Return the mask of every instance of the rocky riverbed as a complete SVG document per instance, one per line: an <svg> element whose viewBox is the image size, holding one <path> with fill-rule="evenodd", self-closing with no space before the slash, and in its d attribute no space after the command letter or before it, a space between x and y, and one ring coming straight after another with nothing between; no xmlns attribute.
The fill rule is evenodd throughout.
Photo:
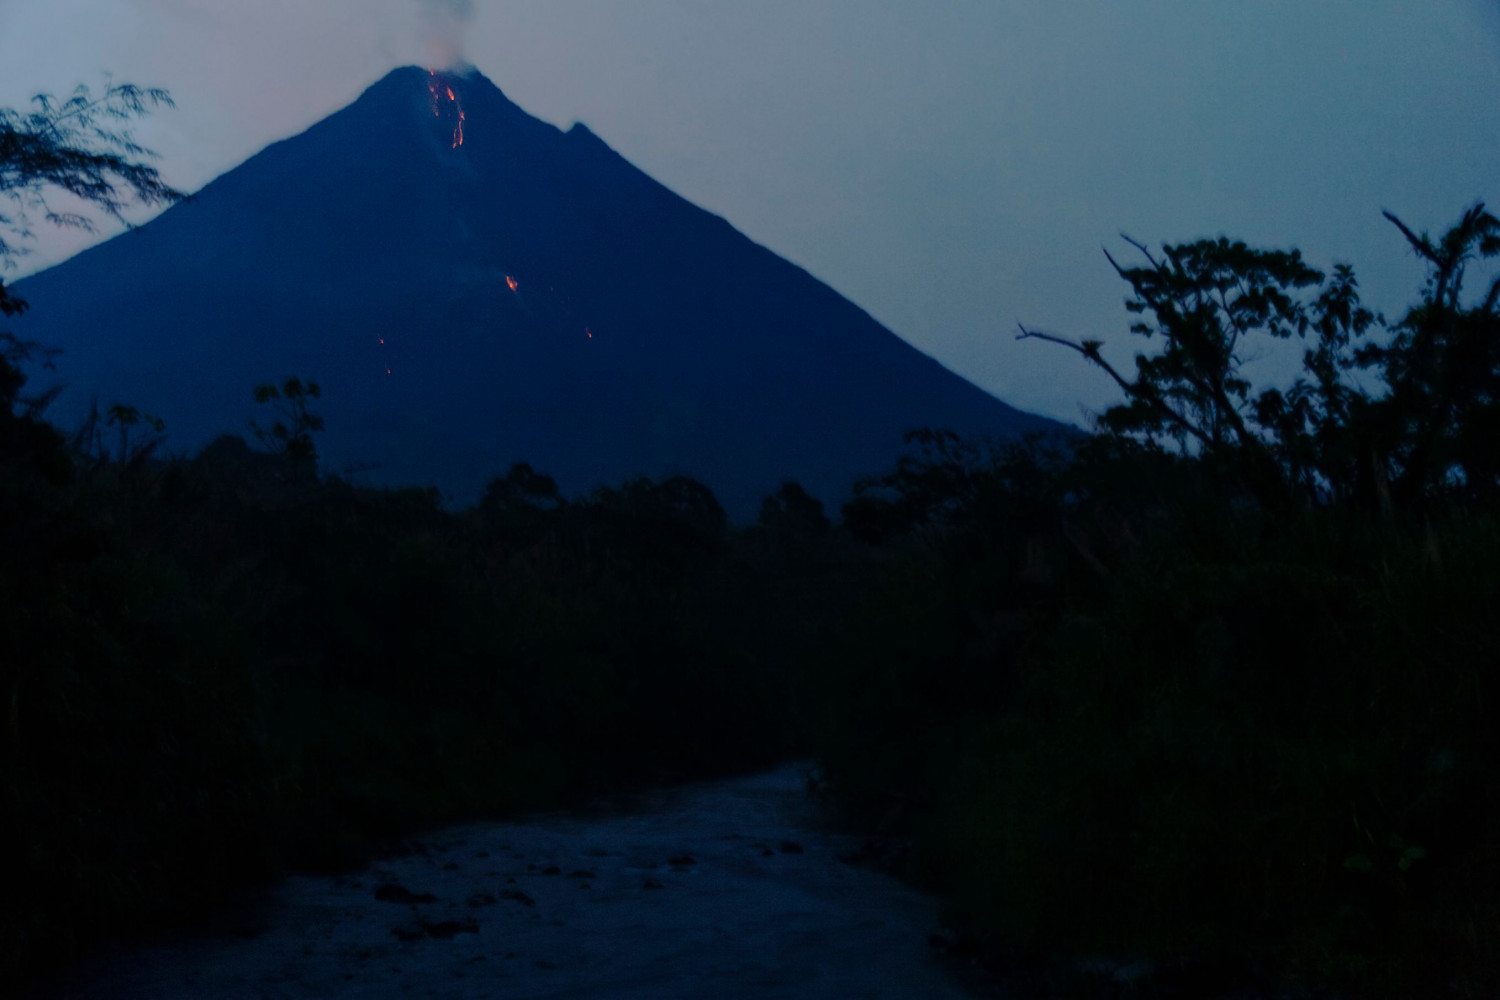
<svg viewBox="0 0 1500 1000"><path fill-rule="evenodd" d="M939 922L937 902L878 872L846 862L859 844L821 827L803 769L793 764L770 773L649 794L585 815L555 815L450 829L404 845L364 871L340 876L297 876L280 882L256 905L234 913L212 931L98 962L61 989L66 996L93 998L554 998L941 998L967 995L927 945Z"/></svg>

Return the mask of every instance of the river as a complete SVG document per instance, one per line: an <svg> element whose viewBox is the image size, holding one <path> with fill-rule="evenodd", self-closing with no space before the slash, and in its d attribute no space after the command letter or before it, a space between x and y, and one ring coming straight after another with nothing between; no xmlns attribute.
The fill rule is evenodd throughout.
<svg viewBox="0 0 1500 1000"><path fill-rule="evenodd" d="M289 877L272 887L257 905L225 917L212 930L96 962L65 987L67 996L116 1000L127 998L615 998L936 998L969 996L927 945L940 920L936 901L879 872L845 862L859 844L822 826L802 767L791 764L765 774L681 787L632 798L628 806L437 831L355 874Z"/></svg>

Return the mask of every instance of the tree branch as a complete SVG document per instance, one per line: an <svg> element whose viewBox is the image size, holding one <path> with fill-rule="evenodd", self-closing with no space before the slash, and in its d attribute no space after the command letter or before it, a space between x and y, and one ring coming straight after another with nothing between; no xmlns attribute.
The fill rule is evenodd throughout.
<svg viewBox="0 0 1500 1000"><path fill-rule="evenodd" d="M1119 234L1123 240L1143 254L1157 271L1162 271L1162 266L1156 259L1146 245L1134 239L1123 233Z"/></svg>
<svg viewBox="0 0 1500 1000"><path fill-rule="evenodd" d="M1108 261L1120 277L1126 278L1126 270L1120 266L1112 256L1107 248L1101 248Z"/></svg>
<svg viewBox="0 0 1500 1000"><path fill-rule="evenodd" d="M1425 237L1419 237L1396 216L1389 211L1383 210L1382 215L1395 225L1402 233L1417 252L1436 266L1441 268L1443 264L1429 239Z"/></svg>
<svg viewBox="0 0 1500 1000"><path fill-rule="evenodd" d="M1211 444L1209 436L1177 412L1157 395L1148 392L1121 376L1118 371L1103 358L1100 352L1102 341L1087 340L1080 343L1055 335L1039 331L1028 330L1019 321L1017 325L1021 332L1017 340L1036 339L1055 344L1074 350L1106 372L1129 397L1143 400L1155 408L1171 422L1204 444Z"/></svg>
<svg viewBox="0 0 1500 1000"><path fill-rule="evenodd" d="M1382 214L1399 229L1418 253L1435 267L1437 274L1433 297L1433 301L1442 309L1446 304L1445 300L1449 297L1449 284L1455 269L1460 262L1457 258L1440 254L1427 237L1418 237L1398 218L1391 212L1383 210ZM1460 226L1469 223L1471 213L1467 213Z"/></svg>
<svg viewBox="0 0 1500 1000"><path fill-rule="evenodd" d="M1218 295L1224 314L1234 332L1227 346L1232 359L1239 342L1246 331L1244 327L1235 316L1227 297L1227 292L1222 288L1218 288Z"/></svg>

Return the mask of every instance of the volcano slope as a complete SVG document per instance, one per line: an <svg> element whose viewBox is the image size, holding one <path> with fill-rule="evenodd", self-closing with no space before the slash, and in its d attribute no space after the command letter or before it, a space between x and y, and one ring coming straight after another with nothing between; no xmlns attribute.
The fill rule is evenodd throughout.
<svg viewBox="0 0 1500 1000"><path fill-rule="evenodd" d="M1060 426L1002 403L906 344L832 289L647 177L579 123L565 132L525 114L483 75L441 75L411 66L393 71L349 106L249 159L155 220L16 285L33 307L14 332L64 351L55 377L70 385L49 415L65 427L81 421L91 402L127 402L166 420L172 449L193 450L220 433L246 431L253 385L295 375L321 382L327 430L318 442L327 470L370 465L365 482L436 487L458 503L475 500L487 481L520 459L554 475L567 493L636 476L694 475L712 487L736 519L751 517L760 497L790 477L827 501L841 501L857 478L889 469L907 430L926 425L997 438Z"/></svg>

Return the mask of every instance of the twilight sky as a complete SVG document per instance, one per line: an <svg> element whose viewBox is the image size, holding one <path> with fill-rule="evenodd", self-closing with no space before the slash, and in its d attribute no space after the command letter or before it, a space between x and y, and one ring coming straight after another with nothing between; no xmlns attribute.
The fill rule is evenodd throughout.
<svg viewBox="0 0 1500 1000"><path fill-rule="evenodd" d="M1122 231L1152 244L1227 233L1262 245L1298 245L1315 266L1353 262L1371 303L1393 315L1414 296L1423 272L1379 211L1388 207L1417 228L1442 229L1475 199L1500 200L1500 0L740 0L0 0L0 105L21 107L35 91L64 92L103 77L170 88L180 106L137 128L171 182L193 190L274 140L296 132L348 102L392 66L467 58L529 112L564 127L579 119L643 170L837 288L910 342L1012 404L1072 421L1116 398L1107 380L1069 352L1012 340L1017 319L1061 334L1104 337L1117 360L1133 353L1120 283L1099 251ZM65 257L80 244L48 233L22 272Z"/></svg>

